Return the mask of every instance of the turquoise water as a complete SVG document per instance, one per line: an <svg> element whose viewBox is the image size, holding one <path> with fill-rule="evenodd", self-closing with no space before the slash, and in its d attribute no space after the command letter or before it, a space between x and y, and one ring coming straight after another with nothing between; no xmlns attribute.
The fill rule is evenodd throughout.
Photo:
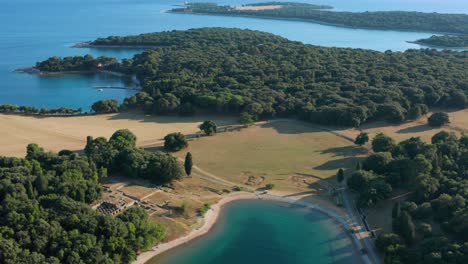
<svg viewBox="0 0 468 264"><path fill-rule="evenodd" d="M79 49L70 48L71 44L110 35L123 35L177 29L183 29L212 26L248 28L271 32L295 40L316 45L361 48L379 50L405 50L409 48L418 48L418 45L406 43L408 41L430 36L425 33L348 29L302 22L265 20L250 18L225 17L169 14L162 12L183 1L173 0L26 0L0 0L0 102L51 108L64 106L87 109L94 101L111 98L121 100L135 92L122 90L106 90L100 93L91 87L99 85L124 85L119 79L101 75L93 76L70 76L58 78L47 78L11 72L16 68L34 65L34 63L54 55L65 56L86 54L114 56L120 58L130 57L139 50L121 50ZM330 4L341 10L361 11L368 10L409 10L468 13L468 4L464 0L318 0L301 0L304 2ZM209 0L223 4L238 4L262 1L240 0Z"/></svg>
<svg viewBox="0 0 468 264"><path fill-rule="evenodd" d="M254 200L250 201L239 201L229 204L223 209L218 224L206 235L185 245L168 252L149 261L148 264L228 264L257 264L261 263L272 264L308 264L312 263L319 264L348 264L359 263L359 256L353 255L353 247L350 240L341 227L337 225L334 221L317 211L298 208L288 204L265 201Z"/></svg>

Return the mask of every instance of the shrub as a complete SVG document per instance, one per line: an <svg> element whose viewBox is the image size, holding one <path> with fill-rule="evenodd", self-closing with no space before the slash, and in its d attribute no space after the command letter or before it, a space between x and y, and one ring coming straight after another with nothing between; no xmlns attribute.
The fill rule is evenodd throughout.
<svg viewBox="0 0 468 264"><path fill-rule="evenodd" d="M171 133L165 136L164 139L164 148L168 151L178 151L188 146L188 143L186 137L182 134L178 132L179 133Z"/></svg>
<svg viewBox="0 0 468 264"><path fill-rule="evenodd" d="M439 112L431 115L428 119L428 125L432 127L440 127L449 123L450 123L449 117L447 113L443 112Z"/></svg>
<svg viewBox="0 0 468 264"><path fill-rule="evenodd" d="M210 120L206 120L208 121L204 121L199 127L200 129L204 131L206 135L212 135L216 133L217 131L217 126L215 122Z"/></svg>

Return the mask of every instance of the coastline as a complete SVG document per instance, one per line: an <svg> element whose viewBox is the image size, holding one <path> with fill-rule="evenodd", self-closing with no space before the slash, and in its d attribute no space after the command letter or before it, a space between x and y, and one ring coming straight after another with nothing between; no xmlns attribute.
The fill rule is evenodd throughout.
<svg viewBox="0 0 468 264"><path fill-rule="evenodd" d="M105 70L92 70L74 71L70 71L48 72L44 72L39 70L34 67L24 67L13 70L15 71L13 72L29 74L39 76L57 76L77 74L106 74L113 75L119 77L125 77L127 76L131 78L132 82L135 86L133 87L101 87L99 88L118 89L137 90L141 90L141 85L139 81L135 75L128 75L120 72Z"/></svg>
<svg viewBox="0 0 468 264"><path fill-rule="evenodd" d="M154 246L153 248L138 255L136 260L131 264L144 264L155 256L184 244L188 243L194 239L202 236L208 233L216 223L220 215L222 208L227 204L235 201L244 200L263 200L287 203L318 211L335 220L345 231L349 236L357 255L362 256L362 263L372 263L367 255L359 253L359 249L363 248L360 238L363 235L354 231L352 221L343 215L330 208L324 208L318 205L307 202L301 201L299 199L291 198L268 194L249 193L243 192L227 196L223 198L217 203L211 206L211 209L205 214L203 227L193 230L188 234L171 241Z"/></svg>

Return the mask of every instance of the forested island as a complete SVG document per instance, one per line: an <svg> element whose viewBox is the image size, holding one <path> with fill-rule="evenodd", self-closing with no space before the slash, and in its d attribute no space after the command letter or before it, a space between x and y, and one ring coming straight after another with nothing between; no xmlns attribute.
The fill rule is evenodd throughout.
<svg viewBox="0 0 468 264"><path fill-rule="evenodd" d="M150 222L148 215L143 208L132 207L116 217L98 213L88 206L101 197L102 191L99 180L107 176L107 172L123 174L129 177L140 177L159 183L166 183L181 177L182 171L175 157L161 152L147 152L135 146L136 138L129 130L119 130L114 133L110 139L88 137L84 155L80 155L68 150L61 151L57 154L45 151L34 143L27 146L27 156L23 158L0 157L0 199L3 203L0 207L0 259L6 263L131 263L140 251L146 250L165 237L165 227Z"/></svg>
<svg viewBox="0 0 468 264"><path fill-rule="evenodd" d="M299 3L295 4L280 2L273 2L279 8L264 8L250 9L228 6L220 6L210 3L190 3L182 8L174 8L169 12L196 14L207 14L237 16L247 16L286 19L297 19L348 27L391 30L451 33L464 34L468 34L468 15L464 14L451 14L431 13L400 11L351 12L335 11L322 10L327 7ZM269 2L267 3L259 3L255 6L268 6L273 4Z"/></svg>
<svg viewBox="0 0 468 264"><path fill-rule="evenodd" d="M468 47L468 35L446 35L440 36L434 35L430 37L425 39L420 39L414 42L415 43L425 45L427 46L440 47L463 48Z"/></svg>
<svg viewBox="0 0 468 264"><path fill-rule="evenodd" d="M138 45L142 43L160 47L147 50L131 59L125 59L117 65L112 66L114 70L128 74L135 74L143 85L143 91L124 100L120 109L140 109L153 114L168 114L177 113L188 115L201 111L235 114L247 113L255 119L275 117L298 117L311 122L330 125L357 126L368 121L384 119L395 123L418 118L429 107L464 108L468 106L466 64L468 52L439 51L426 49L401 52L379 52L359 49L329 48L307 45L267 33L249 30L214 28L203 28L190 30L155 33L124 37L111 37L95 41L107 45Z"/></svg>
<svg viewBox="0 0 468 264"><path fill-rule="evenodd" d="M379 133L372 141L373 153L357 166L357 170L348 178L347 185L358 194L358 202L361 207L369 207L381 200L388 198L391 191L395 188L407 190L410 194L405 202L396 202L391 213L393 233L382 233L376 240L376 246L385 256L385 263L451 263L458 264L467 263L468 259L468 181L467 177L468 159L468 138L465 134L458 138L455 134L443 131L433 135L431 144L425 143L419 138L412 137L397 144L392 138Z"/></svg>

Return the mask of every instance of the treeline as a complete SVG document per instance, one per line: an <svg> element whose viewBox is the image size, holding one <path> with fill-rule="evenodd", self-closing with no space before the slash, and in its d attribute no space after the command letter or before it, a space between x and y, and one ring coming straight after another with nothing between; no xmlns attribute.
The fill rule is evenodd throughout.
<svg viewBox="0 0 468 264"><path fill-rule="evenodd" d="M428 32L434 32L455 33L468 34L468 15L464 14L452 14L430 13L399 11L354 12L328 11L318 10L316 6L304 4L290 5L285 5L281 8L277 9L255 10L239 10L229 6L217 6L216 4L196 3L192 3L183 8L176 8L171 10L172 12L185 13L198 13L228 15L233 16L237 15L242 16L275 17L282 18L301 19L344 26L360 28L369 28L389 30L404 30Z"/></svg>
<svg viewBox="0 0 468 264"><path fill-rule="evenodd" d="M58 155L47 152L35 144L30 144L27 148L27 155L25 159L0 157L0 262L7 263L131 263L139 252L150 247L164 238L165 232L163 227L149 222L148 216L144 210L139 208L131 208L117 217L99 214L87 205L99 198L102 192L97 179L107 176L104 168L98 169L88 158L69 151L61 151Z"/></svg>
<svg viewBox="0 0 468 264"><path fill-rule="evenodd" d="M360 206L369 206L389 197L392 188L402 188L412 192L409 198L403 203L396 202L392 212L393 224L393 233L380 235L376 241L376 245L385 255L385 263L409 263L413 264L424 263L468 263L468 208L467 204L468 192L468 136L463 135L458 139L455 134L443 131L433 135L432 144L425 143L419 138L410 138L397 144L393 139L381 134L377 135L372 142L373 153L362 162L348 180L348 186L357 192Z"/></svg>
<svg viewBox="0 0 468 264"><path fill-rule="evenodd" d="M8 104L4 104L0 105L0 113L19 113L29 115L73 115L82 113L82 109L81 108L77 109L74 109L63 107L55 109L50 109L33 107L29 106L20 106Z"/></svg>
<svg viewBox="0 0 468 264"><path fill-rule="evenodd" d="M222 113L248 113L256 119L278 116L297 116L308 121L329 125L358 126L364 122L374 120L387 120L395 123L410 119L415 119L426 113L428 107L467 108L468 77L466 70L467 52L459 52L428 50L409 50L405 52L377 52L369 50L319 47L292 41L267 33L249 30L214 28L183 30L119 38L133 44L144 39L154 44L170 41L172 45L145 51L121 62L118 67L119 71L129 74L136 74L143 86L143 91L124 100L122 109L144 109L147 113L160 114L179 113L185 115L195 114L198 110ZM112 42L113 37L106 40Z"/></svg>
<svg viewBox="0 0 468 264"><path fill-rule="evenodd" d="M48 59L44 61L36 63L35 68L42 72L56 72L79 71L92 71L97 70L103 68L112 69L113 66L118 64L117 59L104 56L102 56L95 58L91 55L87 55L83 56L71 56L62 58L55 56Z"/></svg>
<svg viewBox="0 0 468 264"><path fill-rule="evenodd" d="M446 35L440 36L434 35L430 37L425 39L420 39L416 41L415 42L415 43L432 46L441 47L468 47L468 35Z"/></svg>

